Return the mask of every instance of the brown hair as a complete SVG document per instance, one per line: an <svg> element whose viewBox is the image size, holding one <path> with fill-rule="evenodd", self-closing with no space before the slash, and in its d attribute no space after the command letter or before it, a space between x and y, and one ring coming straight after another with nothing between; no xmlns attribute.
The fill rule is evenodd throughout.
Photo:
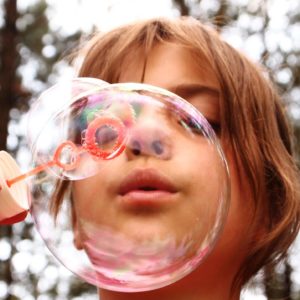
<svg viewBox="0 0 300 300"><path fill-rule="evenodd" d="M246 174L252 191L255 204L255 210L253 223L257 230L261 224L265 224L265 231L249 245L249 255L236 276L235 284L240 287L244 284L266 264L273 263L284 256L299 231L300 223L300 191L297 167L292 157L291 132L287 122L279 96L263 69L250 61L242 54L223 41L214 29L191 18L169 19L160 18L135 23L115 29L105 34L95 34L79 52L79 56L84 58L78 75L84 77L96 77L111 83L118 82L124 63L138 52L145 61L152 48L158 43L175 43L187 47L197 56L201 59L205 58L210 64L219 80L221 88L221 119L222 135L228 136L232 148ZM55 194L54 212L58 212L64 193L68 186L68 182L59 182Z"/></svg>

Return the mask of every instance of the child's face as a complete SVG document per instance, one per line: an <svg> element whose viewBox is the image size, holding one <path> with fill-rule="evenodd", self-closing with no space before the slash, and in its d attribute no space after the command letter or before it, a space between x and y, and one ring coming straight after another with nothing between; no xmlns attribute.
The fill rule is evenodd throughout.
<svg viewBox="0 0 300 300"><path fill-rule="evenodd" d="M152 236L153 234L164 235L171 231L180 237L194 225L191 221L198 213L200 218L204 207L207 212L209 202L203 200L211 197L210 192L216 190L213 170L214 159L202 153L199 144L183 140L166 130L161 130L162 120L158 120L156 115L156 119L149 117L146 122L141 122L138 132L163 139L172 141L163 150L161 157L153 159L148 155L138 155L128 147L122 155L110 162L110 167L105 169L96 176L77 182L73 184L73 194L77 219L107 226L118 230L131 237ZM219 83L215 75L206 63L197 66L194 58L188 50L175 45L157 45L148 57L143 83L158 86L176 93L194 105L212 124L216 125L220 123ZM249 227L252 209L249 188L242 171L238 175L236 162L231 151L228 146L225 151L229 165L231 181L231 204L227 221L220 240L213 252L203 265L220 274L228 273L233 276L245 255L250 237ZM122 186L128 176L152 176L152 172L168 186L166 193L147 192L147 201L139 202L140 193L133 193L127 198L122 195ZM137 60L127 65L121 75L120 82L140 82L144 65ZM75 243L78 248L82 247L82 238L78 223L75 227Z"/></svg>

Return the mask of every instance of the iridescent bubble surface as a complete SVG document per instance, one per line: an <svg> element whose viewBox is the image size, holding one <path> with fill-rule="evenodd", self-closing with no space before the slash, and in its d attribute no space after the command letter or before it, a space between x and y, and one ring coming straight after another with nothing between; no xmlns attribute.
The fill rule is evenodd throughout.
<svg viewBox="0 0 300 300"><path fill-rule="evenodd" d="M131 292L155 289L175 282L198 267L215 245L225 220L229 203L229 177L226 161L217 136L204 116L185 100L174 94L154 86L130 83L108 84L101 81L77 78L65 85L59 84L42 94L35 109L35 113L53 97L61 97L61 102L46 116L31 140L35 165L44 165L46 172L37 175L32 181L34 199L31 211L39 232L52 253L69 269L84 280L100 287L113 290Z"/></svg>

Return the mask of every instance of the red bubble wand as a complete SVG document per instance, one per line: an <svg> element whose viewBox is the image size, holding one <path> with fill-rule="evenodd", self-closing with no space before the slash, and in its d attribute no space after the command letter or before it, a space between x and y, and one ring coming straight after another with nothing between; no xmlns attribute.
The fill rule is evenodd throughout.
<svg viewBox="0 0 300 300"><path fill-rule="evenodd" d="M126 128L121 120L113 117L99 116L94 119L88 126L85 134L85 138L81 146L78 146L71 141L66 141L58 146L54 154L53 159L46 163L38 166L28 172L22 174L15 160L5 151L0 151L0 225L4 225L13 224L24 220L28 214L29 206L27 187L25 183L25 179L54 166L58 167L65 171L70 171L76 169L80 160L80 154L87 152L97 159L110 160L118 156L124 151L125 147ZM109 127L117 132L117 137L115 142L111 149L107 150L102 149L97 141L97 132L104 127ZM63 162L62 157L65 152L69 153L70 158L68 162Z"/></svg>

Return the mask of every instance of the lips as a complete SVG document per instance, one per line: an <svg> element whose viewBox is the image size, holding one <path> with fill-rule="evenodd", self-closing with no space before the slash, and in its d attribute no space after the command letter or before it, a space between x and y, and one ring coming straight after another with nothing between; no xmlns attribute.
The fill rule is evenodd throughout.
<svg viewBox="0 0 300 300"><path fill-rule="evenodd" d="M161 207L165 207L165 205L169 205L175 201L177 193L178 192L174 184L164 175L160 172L155 169L151 169L137 169L131 172L121 183L119 189L119 199L121 204L124 208L131 209L140 209L144 210L146 208L156 209Z"/></svg>
<svg viewBox="0 0 300 300"><path fill-rule="evenodd" d="M159 192L172 193L176 193L177 191L175 187L169 179L164 175L154 169L138 169L129 174L121 183L119 190L119 195L124 196L130 193L135 192L152 193Z"/></svg>

